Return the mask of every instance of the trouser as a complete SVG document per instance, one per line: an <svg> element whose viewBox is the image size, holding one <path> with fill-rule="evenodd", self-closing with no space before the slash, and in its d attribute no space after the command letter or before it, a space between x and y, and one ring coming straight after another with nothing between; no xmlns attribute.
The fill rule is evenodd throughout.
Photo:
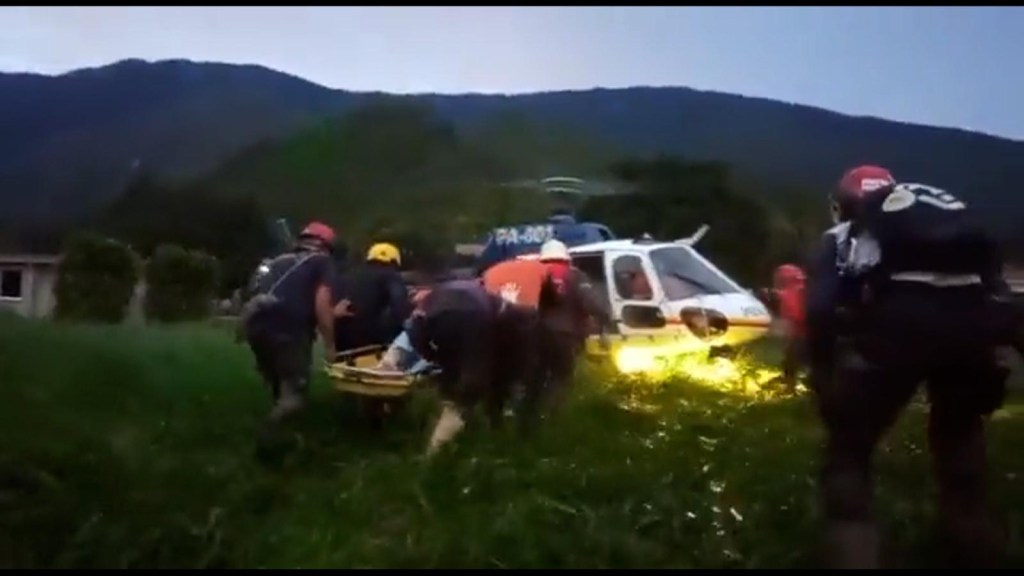
<svg viewBox="0 0 1024 576"><path fill-rule="evenodd" d="M784 346L782 366L783 379L789 386L796 386L800 371L804 365L804 339L799 336L787 336Z"/></svg>
<svg viewBox="0 0 1024 576"><path fill-rule="evenodd" d="M312 338L268 332L258 332L247 335L248 344L254 355L258 369L271 394L274 404L270 416L271 421L278 421L304 406L309 385L312 348Z"/></svg>
<svg viewBox="0 0 1024 576"><path fill-rule="evenodd" d="M494 326L487 314L473 310L455 310L442 311L436 315L416 317L410 326L409 337L414 349L423 357L437 365L442 370L437 379L438 390L443 400L455 403L462 408L470 407L483 397L493 373L494 357Z"/></svg>
<svg viewBox="0 0 1024 576"><path fill-rule="evenodd" d="M490 317L483 311L453 309L427 316L416 316L411 323L409 333L410 342L419 354L440 368L440 372L436 378L438 389L442 402L442 412L430 438L427 451L428 455L435 452L445 443L450 440L463 428L465 415L484 395L492 378L494 361L494 327Z"/></svg>
<svg viewBox="0 0 1024 576"><path fill-rule="evenodd" d="M455 435L462 426L462 417L480 402L485 402L488 416L493 426L499 426L505 404L510 397L512 385L533 373L532 347L530 338L536 322L534 313L526 308L508 306L497 318L483 311L461 310L450 310L426 317L415 317L410 327L409 337L414 348L427 360L441 368L437 379L439 392L445 407L431 442L431 451Z"/></svg>
<svg viewBox="0 0 1024 576"><path fill-rule="evenodd" d="M583 345L578 335L573 331L563 330L541 324L540 333L540 361L542 373L543 393L552 406L556 408L562 405L569 390L574 374L577 358L582 349Z"/></svg>
<svg viewBox="0 0 1024 576"><path fill-rule="evenodd" d="M496 346L500 352L497 358L494 385L495 393L491 410L501 413L505 405L511 398L514 387L519 383L522 391L521 403L517 412L521 432L530 432L536 424L544 385L542 348L543 344L541 324L536 310L528 307L507 304L496 320Z"/></svg>
<svg viewBox="0 0 1024 576"><path fill-rule="evenodd" d="M986 488L986 447L983 418L999 407L1004 399L1007 371L995 362L995 347L989 336L992 318L985 299L967 289L929 289L895 289L879 298L865 315L863 328L839 354L831 378L816 378L822 384L816 388L819 410L827 433L821 476L821 488L827 525L828 550L836 567L873 567L878 562L879 544L873 517L872 457L880 440L909 402L921 383L925 384L930 407L928 437L934 471L939 485L938 504L941 527L954 563L980 567L997 560L1003 543L1000 531L988 508Z"/></svg>

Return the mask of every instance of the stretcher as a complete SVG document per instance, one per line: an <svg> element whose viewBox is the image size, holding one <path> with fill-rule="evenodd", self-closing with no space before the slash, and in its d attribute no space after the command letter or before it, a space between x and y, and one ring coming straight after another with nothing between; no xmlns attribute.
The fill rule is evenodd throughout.
<svg viewBox="0 0 1024 576"><path fill-rule="evenodd" d="M387 348L387 345L369 345L341 352L336 355L334 362L326 364L325 370L334 388L339 392L366 398L393 399L404 397L418 387L427 383L431 377L438 373L438 369L434 368L415 373L388 373L374 370ZM613 356L612 352L629 339L625 337L620 337L621 342L615 340L611 351L600 346L598 337L592 336L586 341L586 354L592 358L598 359Z"/></svg>
<svg viewBox="0 0 1024 576"><path fill-rule="evenodd" d="M338 353L334 362L327 365L326 370L334 388L340 392L364 397L385 399L404 397L437 371L427 371L414 374L406 373L384 373L373 370L386 350L388 345L370 345Z"/></svg>

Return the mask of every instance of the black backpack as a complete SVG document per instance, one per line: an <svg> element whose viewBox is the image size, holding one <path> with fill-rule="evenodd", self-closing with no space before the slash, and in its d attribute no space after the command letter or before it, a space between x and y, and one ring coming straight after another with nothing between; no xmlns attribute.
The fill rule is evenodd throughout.
<svg viewBox="0 0 1024 576"><path fill-rule="evenodd" d="M947 191L923 184L897 184L888 194L882 195L867 205L861 219L862 225L877 242L881 252L881 268L887 273L910 271L952 274L975 274L979 272L979 265L993 257L994 245L973 211L966 203Z"/></svg>
<svg viewBox="0 0 1024 576"><path fill-rule="evenodd" d="M263 261L251 277L249 283L249 297L243 305L239 316L237 336L241 339L252 330L259 320L281 306L281 301L275 293L278 287L290 276L304 264L316 256L316 252L287 252L269 261Z"/></svg>

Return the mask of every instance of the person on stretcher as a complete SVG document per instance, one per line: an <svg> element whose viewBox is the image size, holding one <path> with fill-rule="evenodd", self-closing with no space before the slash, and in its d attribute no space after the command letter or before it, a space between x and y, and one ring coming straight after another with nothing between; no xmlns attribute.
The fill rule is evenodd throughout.
<svg viewBox="0 0 1024 576"><path fill-rule="evenodd" d="M409 335L409 324L406 323L405 328L391 344L378 365L370 370L375 372L388 373L403 372L408 375L414 375L428 372L433 369L434 365L422 358L413 347Z"/></svg>
<svg viewBox="0 0 1024 576"><path fill-rule="evenodd" d="M411 324L411 318L407 318L403 324L403 331L393 339L381 360L375 367L366 369L366 371L382 375L394 375L400 373L414 375L429 372L436 367L421 357L415 350L410 340L409 331ZM411 299L413 307L417 307L429 291L423 287L412 292ZM344 315L348 312L343 301L339 306L340 310L335 311L339 314Z"/></svg>

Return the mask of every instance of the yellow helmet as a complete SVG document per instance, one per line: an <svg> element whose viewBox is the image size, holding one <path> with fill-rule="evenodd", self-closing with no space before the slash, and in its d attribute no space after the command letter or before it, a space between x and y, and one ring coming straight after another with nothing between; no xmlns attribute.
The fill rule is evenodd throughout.
<svg viewBox="0 0 1024 576"><path fill-rule="evenodd" d="M385 263L393 263L397 265L401 265L401 258L399 249L395 246L389 243L376 243L370 247L367 253L366 261L375 261Z"/></svg>

